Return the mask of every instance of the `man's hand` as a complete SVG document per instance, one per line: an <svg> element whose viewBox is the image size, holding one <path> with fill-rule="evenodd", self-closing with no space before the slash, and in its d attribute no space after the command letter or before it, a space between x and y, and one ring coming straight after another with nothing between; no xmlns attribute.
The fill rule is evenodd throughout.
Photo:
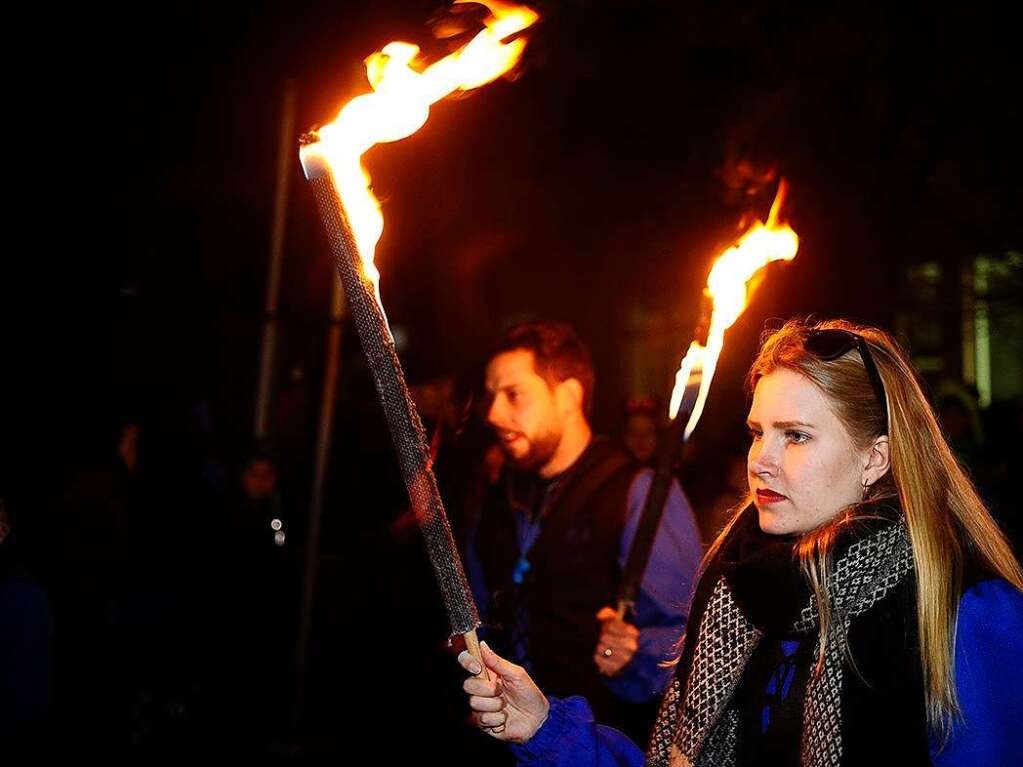
<svg viewBox="0 0 1023 767"><path fill-rule="evenodd" d="M619 619L615 610L610 607L604 607L595 616L603 625L594 656L594 660L601 674L611 677L616 676L631 660L638 650L639 630L633 625Z"/></svg>

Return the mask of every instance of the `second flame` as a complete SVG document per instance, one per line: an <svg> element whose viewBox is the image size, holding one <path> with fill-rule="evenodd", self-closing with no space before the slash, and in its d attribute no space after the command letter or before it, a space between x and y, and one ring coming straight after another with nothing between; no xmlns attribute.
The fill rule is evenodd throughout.
<svg viewBox="0 0 1023 767"><path fill-rule="evenodd" d="M779 224L778 219L787 191L786 182L782 180L766 222L756 221L734 245L725 250L715 261L708 277L706 291L713 301L713 306L706 346L694 341L683 358L678 372L669 407L669 417L673 419L677 416L687 384L699 376L699 392L686 426L683 438L688 439L702 415L717 362L723 347L724 332L737 320L748 304L753 292L751 282L760 270L770 262L780 260L793 260L798 249L798 236L787 224Z"/></svg>

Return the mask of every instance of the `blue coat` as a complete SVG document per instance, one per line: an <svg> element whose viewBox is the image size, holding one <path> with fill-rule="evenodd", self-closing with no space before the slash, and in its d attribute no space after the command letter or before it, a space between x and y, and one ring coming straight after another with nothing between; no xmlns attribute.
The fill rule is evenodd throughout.
<svg viewBox="0 0 1023 767"><path fill-rule="evenodd" d="M955 723L948 741L942 749L935 738L931 738L931 760L936 767L1016 767L1023 764L1023 742L1017 732L1023 724L1023 595L1004 580L986 580L976 584L965 592L961 600L956 634L955 673L957 690L963 718ZM616 730L596 724L585 699L574 697L561 700L552 698L549 718L528 743L512 747L519 764L565 767L641 767L645 755L638 746Z"/></svg>

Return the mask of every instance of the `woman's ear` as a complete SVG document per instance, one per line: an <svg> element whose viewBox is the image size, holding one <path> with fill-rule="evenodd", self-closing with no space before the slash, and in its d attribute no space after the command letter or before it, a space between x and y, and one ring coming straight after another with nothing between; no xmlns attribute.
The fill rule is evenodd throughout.
<svg viewBox="0 0 1023 767"><path fill-rule="evenodd" d="M877 438L867 453L867 461L863 471L862 484L872 486L890 470L890 447L888 435L882 435Z"/></svg>

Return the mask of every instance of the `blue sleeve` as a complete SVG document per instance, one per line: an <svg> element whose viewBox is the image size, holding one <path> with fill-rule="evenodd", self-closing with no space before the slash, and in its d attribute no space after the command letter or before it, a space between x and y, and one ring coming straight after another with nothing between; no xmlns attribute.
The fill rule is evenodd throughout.
<svg viewBox="0 0 1023 767"><path fill-rule="evenodd" d="M956 687L963 717L954 723L948 742L942 750L932 739L931 756L936 767L965 767L969 765L1023 765L1023 738L1020 731L1023 724L1023 595L1005 580L987 580L979 583L967 590L961 599L956 633L955 664Z"/></svg>
<svg viewBox="0 0 1023 767"><path fill-rule="evenodd" d="M620 674L605 683L620 698L633 704L658 700L663 694L674 670L662 664L673 659L688 615L688 607L702 555L700 536L689 503L677 481L673 480L634 609L636 625L640 630L638 653ZM653 471L648 469L637 475L630 489L628 501L628 515L621 540L619 563L624 566L639 524L642 511L653 477Z"/></svg>
<svg viewBox="0 0 1023 767"><path fill-rule="evenodd" d="M549 716L542 726L526 744L511 746L518 765L554 767L642 767L645 754L627 737L615 729L596 724L586 700L579 696L564 699L550 698Z"/></svg>

